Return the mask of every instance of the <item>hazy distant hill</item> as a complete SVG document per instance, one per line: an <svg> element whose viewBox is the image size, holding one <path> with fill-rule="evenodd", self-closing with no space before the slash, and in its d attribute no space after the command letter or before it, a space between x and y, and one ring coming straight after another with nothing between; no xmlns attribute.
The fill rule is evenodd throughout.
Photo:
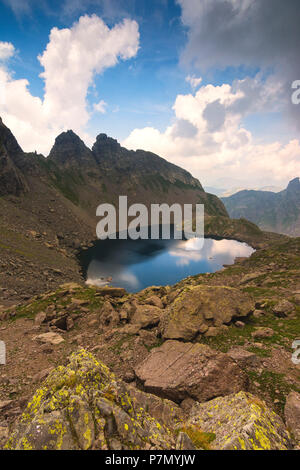
<svg viewBox="0 0 300 470"><path fill-rule="evenodd" d="M278 193L267 191L261 191L247 190L241 191L229 197L222 198L231 218L245 218L257 224L262 230L273 231L293 236L300 236L300 182L298 177L291 181L286 189Z"/></svg>
<svg viewBox="0 0 300 470"><path fill-rule="evenodd" d="M272 192L277 193L283 190L285 188L277 186L274 186L270 185L272 186L256 187L236 187L238 186L227 188L228 189L214 187L204 186L205 191L215 195L222 198L232 196L232 195L242 191L250 190L261 191L268 191Z"/></svg>

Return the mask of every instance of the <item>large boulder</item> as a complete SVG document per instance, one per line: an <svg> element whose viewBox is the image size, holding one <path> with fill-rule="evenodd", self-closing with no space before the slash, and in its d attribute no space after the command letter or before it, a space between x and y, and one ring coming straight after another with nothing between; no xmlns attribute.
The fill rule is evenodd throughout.
<svg viewBox="0 0 300 470"><path fill-rule="evenodd" d="M140 326L140 328L145 328L157 325L159 322L162 316L162 310L159 308L155 306L149 305L137 305L134 313L131 319L131 323Z"/></svg>
<svg viewBox="0 0 300 470"><path fill-rule="evenodd" d="M208 346L201 344L186 343L175 341L167 341L160 347L152 350L145 360L135 368L135 373L138 379L142 382L145 389L147 391L172 400L178 402L190 397L196 400L205 401L213 398L217 396L221 396L240 391L246 386L245 376L239 366L228 355L213 350Z"/></svg>
<svg viewBox="0 0 300 470"><path fill-rule="evenodd" d="M191 341L200 333L204 333L212 326L218 327L224 324L229 324L233 318L246 317L253 309L253 301L249 295L231 287L221 286L192 286L187 288L177 296L161 323L162 334L165 339L181 339L187 341Z"/></svg>
<svg viewBox="0 0 300 470"><path fill-rule="evenodd" d="M180 411L175 404L134 390L128 384L116 379L115 375L103 364L95 359L92 355L83 349L71 356L69 364L63 367L61 366L51 372L41 387L30 401L25 411L16 426L6 445L6 449L59 450L79 450L98 449L105 450L174 449L176 445L176 434L173 429L166 426L166 422L176 424L180 418ZM146 409L152 411L159 419L151 416Z"/></svg>
<svg viewBox="0 0 300 470"><path fill-rule="evenodd" d="M227 353L227 355L231 357L232 359L238 363L240 367L245 368L257 368L260 366L261 362L260 358L254 353L246 350L241 347L232 347Z"/></svg>
<svg viewBox="0 0 300 470"><path fill-rule="evenodd" d="M42 344L58 345L64 342L64 340L62 336L56 333L52 332L47 332L49 333L46 333L35 336L34 337L33 339Z"/></svg>
<svg viewBox="0 0 300 470"><path fill-rule="evenodd" d="M286 424L288 428L291 432L299 446L300 444L300 394L296 392L291 392L287 398L285 407L284 411Z"/></svg>
<svg viewBox="0 0 300 470"><path fill-rule="evenodd" d="M286 450L292 448L292 442L281 418L272 411L268 409L265 403L253 395L243 392L225 397L217 398L207 403L196 403L191 411L189 420L185 424L185 429L201 430L201 433L206 433L213 437L210 443L210 448L217 450Z"/></svg>
<svg viewBox="0 0 300 470"><path fill-rule="evenodd" d="M273 311L276 316L281 317L286 317L290 314L294 312L295 308L295 307L292 303L285 299L283 299L272 308Z"/></svg>

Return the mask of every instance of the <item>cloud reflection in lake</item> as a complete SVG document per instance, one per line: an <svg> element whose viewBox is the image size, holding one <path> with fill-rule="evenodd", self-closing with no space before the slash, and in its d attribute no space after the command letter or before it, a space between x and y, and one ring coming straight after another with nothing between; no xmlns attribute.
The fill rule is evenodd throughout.
<svg viewBox="0 0 300 470"><path fill-rule="evenodd" d="M189 276L207 272L214 272L222 269L224 264L233 264L236 257L248 257L255 251L246 244L231 240L221 240L205 239L204 244L197 238L184 241L172 240L112 240L100 241L82 255L81 264L88 284L100 286L109 285L124 287L130 292L135 292L149 286L173 284Z"/></svg>

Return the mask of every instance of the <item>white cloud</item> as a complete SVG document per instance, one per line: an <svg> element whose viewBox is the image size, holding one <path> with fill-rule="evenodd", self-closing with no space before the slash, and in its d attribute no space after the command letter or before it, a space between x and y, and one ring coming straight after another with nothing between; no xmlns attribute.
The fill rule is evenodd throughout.
<svg viewBox="0 0 300 470"><path fill-rule="evenodd" d="M200 77L198 78L194 76L188 75L186 78L186 82L190 84L193 89L195 89L201 84L202 80L202 78Z"/></svg>
<svg viewBox="0 0 300 470"><path fill-rule="evenodd" d="M252 184L257 184L259 178L274 182L288 180L299 174L300 162L300 145L298 140L292 140L286 146L277 141L266 144L256 142L252 134L242 124L245 116L258 111L265 105L271 106L277 93L277 89L272 80L265 82L263 86L257 78L253 79L248 78L244 80L237 80L232 85L226 84L219 86L207 85L202 87L194 94L178 95L174 104L175 119L169 127L163 132L151 127L133 130L123 144L129 148L134 149L143 148L161 155L174 163L187 169L203 183L210 184L225 175L238 178L244 178ZM178 132L178 126L182 127L182 121L186 130L190 124L192 132Z"/></svg>
<svg viewBox="0 0 300 470"><path fill-rule="evenodd" d="M12 57L14 55L15 51L14 45L8 42L0 42L0 61L5 61Z"/></svg>
<svg viewBox="0 0 300 470"><path fill-rule="evenodd" d="M107 104L104 100L100 100L99 102L94 104L93 107L95 111L101 113L101 114L105 114L106 112Z"/></svg>
<svg viewBox="0 0 300 470"><path fill-rule="evenodd" d="M115 66L120 59L126 60L135 56L139 46L139 38L138 23L127 19L110 29L97 15L88 16L84 15L72 27L63 29L52 28L47 48L38 59L45 70L41 75L45 82L45 92L43 100L30 94L28 81L24 79L15 80L9 71L3 65L0 71L0 77L6 100L0 104L0 114L7 125L12 129L23 148L28 151L36 149L41 152L48 154L55 137L58 133L71 128L90 144L90 137L84 131L90 117L86 100L88 90L91 85L96 74L103 73L105 69Z"/></svg>
<svg viewBox="0 0 300 470"><path fill-rule="evenodd" d="M300 63L299 59L300 41L299 16L299 0L262 0L176 0L182 9L181 19L188 31L188 41L183 50L181 59L184 63L193 64L202 74L208 71L223 70L228 67L247 67L255 70L258 68L266 74L272 73L277 83L281 85L281 95L283 102L285 115L293 125L295 129L299 130L300 116L300 106L291 105L291 86L294 80L300 79Z"/></svg>

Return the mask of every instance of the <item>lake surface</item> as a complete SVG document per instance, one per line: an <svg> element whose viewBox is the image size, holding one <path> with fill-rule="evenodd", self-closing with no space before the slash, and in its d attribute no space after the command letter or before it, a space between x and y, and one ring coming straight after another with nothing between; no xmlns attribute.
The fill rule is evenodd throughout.
<svg viewBox="0 0 300 470"><path fill-rule="evenodd" d="M123 287L129 292L136 292L150 286L157 285L171 285L189 276L204 273L210 273L222 269L224 264L233 264L236 257L249 257L255 250L246 244L230 240L224 240L204 239L204 245L202 240L194 238L189 240L113 240L97 241L94 246L81 253L80 261L87 284L100 286L107 285Z"/></svg>

